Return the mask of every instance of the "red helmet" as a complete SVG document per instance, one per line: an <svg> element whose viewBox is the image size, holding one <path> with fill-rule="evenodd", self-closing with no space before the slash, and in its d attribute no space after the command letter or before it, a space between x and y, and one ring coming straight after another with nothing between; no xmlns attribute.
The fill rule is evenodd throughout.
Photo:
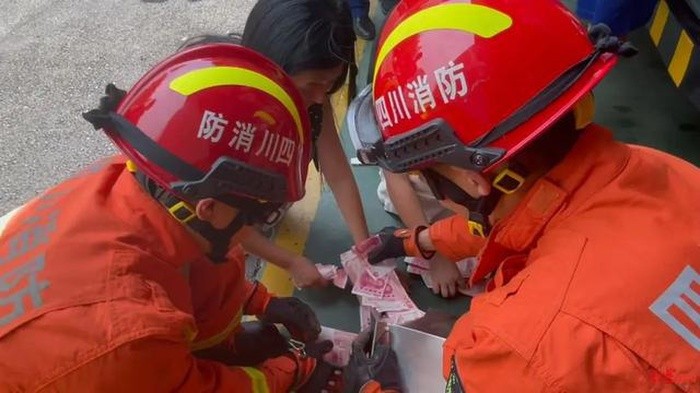
<svg viewBox="0 0 700 393"><path fill-rule="evenodd" d="M414 170L439 162L479 171L486 171L515 154L570 110L611 70L617 58L613 52L621 50L621 42L602 31L594 42L585 29L563 5L554 0L407 0L399 3L387 20L380 37L373 76L372 101L369 87L353 102L349 111L349 126L360 160L369 164L378 164L394 172Z"/></svg>
<svg viewBox="0 0 700 393"><path fill-rule="evenodd" d="M311 145L309 120L301 98L289 77L274 63L253 51L237 45L227 44L210 44L191 48L168 57L140 79L121 101L115 112L108 112L109 121L104 127L110 137L141 171L160 185L185 200L191 201L206 197L230 197L277 203L297 201L303 197Z"/></svg>

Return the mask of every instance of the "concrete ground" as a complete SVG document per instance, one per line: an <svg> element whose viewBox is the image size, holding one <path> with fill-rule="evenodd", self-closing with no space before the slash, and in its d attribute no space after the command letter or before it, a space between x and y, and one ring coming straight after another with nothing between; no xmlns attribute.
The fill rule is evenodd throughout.
<svg viewBox="0 0 700 393"><path fill-rule="evenodd" d="M113 80L121 88L129 88L149 67L176 48L183 37L205 32L241 31L254 0L161 0L151 3L135 0L2 0L0 7L0 216L28 200L47 187L67 177L82 166L114 151L102 132L93 130L80 114L96 105L105 85Z"/></svg>

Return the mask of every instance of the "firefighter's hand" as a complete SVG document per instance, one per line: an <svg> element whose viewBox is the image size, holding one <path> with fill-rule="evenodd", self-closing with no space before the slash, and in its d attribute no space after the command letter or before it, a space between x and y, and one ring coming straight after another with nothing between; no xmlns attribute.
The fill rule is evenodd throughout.
<svg viewBox="0 0 700 393"><path fill-rule="evenodd" d="M297 393L308 393L329 392L338 393L343 391L341 386L342 380L342 373L340 369L320 359L317 359L313 371L306 382L301 387L296 390Z"/></svg>
<svg viewBox="0 0 700 393"><path fill-rule="evenodd" d="M318 359L321 359L322 357L333 349L333 342L330 340L324 340L313 343L306 344L304 349L306 356L311 357Z"/></svg>
<svg viewBox="0 0 700 393"><path fill-rule="evenodd" d="M387 259L408 256L404 244L405 236L401 236L408 229L402 229L400 230L394 227L384 227L378 234L381 244L368 253L368 260L370 264L375 264Z"/></svg>
<svg viewBox="0 0 700 393"><path fill-rule="evenodd" d="M320 324L314 312L308 305L297 298L291 297L278 298L274 297L269 302L264 313L261 317L263 321L271 323L282 323L285 327L294 338L303 342L311 342L317 339L321 330Z"/></svg>
<svg viewBox="0 0 700 393"><path fill-rule="evenodd" d="M369 350L368 345L371 343L372 333L371 329L367 329L359 334L353 343L352 352L349 363L344 372L344 383L345 391L350 392L359 392L364 385L371 380L378 382L384 390L401 390L401 378L396 354L388 345L377 343L375 346L373 356L368 355Z"/></svg>
<svg viewBox="0 0 700 393"><path fill-rule="evenodd" d="M329 340L324 340L314 343L306 344L304 350L306 358L301 360L299 364L300 369L297 371L303 376L308 376L307 379L296 392L301 393L313 393L326 391L329 392L341 392L336 388L340 387L340 378L337 377L336 373L341 374L339 370L323 360L322 357L333 349L333 342Z"/></svg>
<svg viewBox="0 0 700 393"><path fill-rule="evenodd" d="M234 337L234 346L235 358L238 359L237 365L252 366L256 365L267 359L277 357L288 352L288 341L277 329L274 324L257 321L241 322L241 329Z"/></svg>

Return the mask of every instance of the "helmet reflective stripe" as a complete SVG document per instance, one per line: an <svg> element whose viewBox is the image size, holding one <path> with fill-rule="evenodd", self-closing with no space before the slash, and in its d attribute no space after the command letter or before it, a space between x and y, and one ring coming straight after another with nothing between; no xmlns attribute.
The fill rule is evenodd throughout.
<svg viewBox="0 0 700 393"><path fill-rule="evenodd" d="M464 3L453 3L434 6L416 13L398 25L389 34L378 52L373 78L373 82L376 82L376 76L386 57L389 53L405 40L413 36L427 31L438 30L458 30L485 38L490 38L508 29L512 24L512 19L507 15L492 8L479 5Z"/></svg>
<svg viewBox="0 0 700 393"><path fill-rule="evenodd" d="M223 86L243 86L252 88L265 93L273 97L285 107L292 117L295 123L300 140L300 144L304 142L304 134L299 111L297 109L292 98L289 95L281 86L269 78L259 73L244 68L219 66L220 67L209 67L188 72L174 79L170 84L170 89L182 95L187 96L209 88Z"/></svg>

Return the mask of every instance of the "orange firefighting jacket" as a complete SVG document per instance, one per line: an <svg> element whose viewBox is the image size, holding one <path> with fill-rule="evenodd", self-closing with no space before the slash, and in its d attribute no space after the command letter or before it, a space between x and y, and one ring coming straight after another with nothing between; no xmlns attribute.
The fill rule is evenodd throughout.
<svg viewBox="0 0 700 393"><path fill-rule="evenodd" d="M123 157L116 157L46 192L31 202L12 219L0 239L0 391L149 391L205 392L209 391L280 392L289 390L295 378L295 362L286 357L269 360L256 368L234 367L192 356L192 351L223 344L235 332L243 314L262 315L270 296L262 285L255 288L244 277L244 261L240 247L232 251L229 262L215 265L208 260L192 236L154 200L141 189L131 173L126 170Z"/></svg>
<svg viewBox="0 0 700 393"><path fill-rule="evenodd" d="M470 310L457 322L444 346L443 372L448 382L448 391L528 392L532 391L567 392L700 391L700 196L700 169L686 162L656 150L614 142L608 131L594 125L588 127L566 159L537 182L510 216L496 224L481 254L473 279L491 279L490 291L474 298Z"/></svg>

